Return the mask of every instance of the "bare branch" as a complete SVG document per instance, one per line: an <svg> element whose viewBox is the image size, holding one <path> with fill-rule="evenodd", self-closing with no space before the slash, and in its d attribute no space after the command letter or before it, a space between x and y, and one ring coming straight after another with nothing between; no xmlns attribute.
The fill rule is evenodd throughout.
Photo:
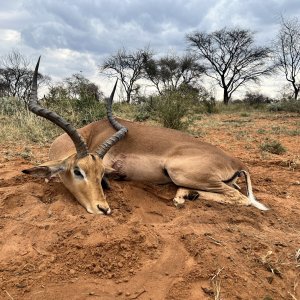
<svg viewBox="0 0 300 300"><path fill-rule="evenodd" d="M259 82L261 76L270 76L274 68L268 64L271 53L270 49L266 47L255 47L253 35L249 30L238 29L238 28L229 30L225 28L208 34L201 32L197 32L187 35L187 39L192 50L197 54L199 59L205 63L206 71L206 75L215 80L224 89L224 103L227 105L233 93L240 87L250 82Z"/></svg>
<svg viewBox="0 0 300 300"><path fill-rule="evenodd" d="M274 56L275 63L279 70L283 72L287 81L291 84L293 89L294 99L297 100L300 89L300 80L299 76L300 68L300 23L297 18L291 19L284 19L282 16L281 23L281 27L277 36L273 43L275 49Z"/></svg>

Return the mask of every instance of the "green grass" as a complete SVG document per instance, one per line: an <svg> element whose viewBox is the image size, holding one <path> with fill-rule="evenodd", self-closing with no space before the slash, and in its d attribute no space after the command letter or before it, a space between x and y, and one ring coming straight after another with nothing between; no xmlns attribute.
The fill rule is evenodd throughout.
<svg viewBox="0 0 300 300"><path fill-rule="evenodd" d="M273 117L282 119L286 118L286 114L278 113L273 113L266 110L267 105L251 106L245 103L232 103L226 106L222 103L218 102L213 103L213 113L230 115L230 119L222 120L224 118L213 117L208 112L207 107L193 99L192 95L187 94L183 94L179 91L174 91L159 97L149 97L147 101L140 104L114 103L113 110L114 115L126 119L157 124L159 123L163 126L186 131L198 136L199 135L204 136L206 133L206 128L228 127L232 127L233 134L238 138L247 137L247 128L254 126L254 121L257 116L268 119ZM19 141L19 140L45 144L50 142L57 136L64 132L59 128L43 118L37 116L26 109L24 103L14 98L0 98L0 139L2 143L9 141ZM100 119L106 116L105 103L87 100L82 102L77 99L70 99L66 98L53 102L41 102L42 105L59 114L69 122L76 128L80 128L87 124ZM282 126L274 126L268 129L261 128L257 130L257 134L263 134L295 136L300 136L299 120L295 122L296 128L289 128ZM236 127L239 131L235 130Z"/></svg>
<svg viewBox="0 0 300 300"><path fill-rule="evenodd" d="M285 153L286 151L286 149L279 141L267 139L267 140L260 145L260 150L266 152L279 155Z"/></svg>

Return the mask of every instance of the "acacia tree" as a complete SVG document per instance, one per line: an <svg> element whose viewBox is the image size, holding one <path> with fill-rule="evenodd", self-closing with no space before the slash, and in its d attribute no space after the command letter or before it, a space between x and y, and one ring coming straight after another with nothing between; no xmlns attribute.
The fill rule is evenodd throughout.
<svg viewBox="0 0 300 300"><path fill-rule="evenodd" d="M223 100L225 104L228 104L234 92L240 87L249 83L259 83L261 76L271 75L274 67L267 63L272 52L269 48L256 46L254 44L254 40L253 33L247 30L237 28L229 30L224 28L208 34L203 32L197 32L187 35L187 40L192 50L197 54L199 59L204 62L205 70L205 74L216 81L223 90Z"/></svg>
<svg viewBox="0 0 300 300"><path fill-rule="evenodd" d="M27 100L30 92L32 80L33 72L30 61L27 58L17 51L13 51L0 59L0 95L8 97L16 97L25 101ZM41 74L38 74L38 85L44 84L50 81L50 78Z"/></svg>
<svg viewBox="0 0 300 300"><path fill-rule="evenodd" d="M83 105L95 102L99 102L100 100L104 98L103 92L99 88L98 86L86 78L81 74L76 73L60 82L57 83L49 87L49 90L46 99L51 102L57 102L63 99L70 99L79 101Z"/></svg>
<svg viewBox="0 0 300 300"><path fill-rule="evenodd" d="M168 55L156 60L151 58L145 62L145 77L151 81L154 85L159 93L161 95L163 90L173 90L178 89L181 85L194 86L197 81L205 71L204 67L197 62L197 58L193 55L187 54L181 57L176 55Z"/></svg>
<svg viewBox="0 0 300 300"><path fill-rule="evenodd" d="M300 88L300 79L299 75L300 69L300 23L297 18L284 20L286 19L282 18L281 22L281 26L278 34L274 42L275 54L275 61L277 66L285 75L286 80L292 85L294 99L297 100L299 94Z"/></svg>
<svg viewBox="0 0 300 300"><path fill-rule="evenodd" d="M134 51L130 52L123 48L123 49L117 51L117 53L110 56L106 58L100 68L100 72L110 77L117 77L121 82L126 94L126 102L129 104L133 94L138 92L139 86L136 82L142 77L144 69L144 61L149 59L152 55L151 51L147 48Z"/></svg>
<svg viewBox="0 0 300 300"><path fill-rule="evenodd" d="M73 77L65 78L64 82L68 91L70 98L75 98L84 101L99 101L99 100L104 98L103 94L100 90L98 86L86 78L81 74L76 73L71 76Z"/></svg>

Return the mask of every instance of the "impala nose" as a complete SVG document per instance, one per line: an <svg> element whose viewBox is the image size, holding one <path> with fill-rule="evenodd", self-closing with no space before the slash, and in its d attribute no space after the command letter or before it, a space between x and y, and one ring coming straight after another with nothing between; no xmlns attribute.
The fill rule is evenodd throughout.
<svg viewBox="0 0 300 300"><path fill-rule="evenodd" d="M109 208L104 208L99 205L97 205L97 208L102 212L104 213L102 214L109 215L111 214L111 209Z"/></svg>

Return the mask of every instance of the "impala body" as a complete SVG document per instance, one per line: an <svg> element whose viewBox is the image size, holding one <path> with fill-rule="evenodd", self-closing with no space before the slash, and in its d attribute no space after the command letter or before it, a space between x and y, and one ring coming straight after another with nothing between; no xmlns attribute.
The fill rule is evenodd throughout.
<svg viewBox="0 0 300 300"><path fill-rule="evenodd" d="M45 177L50 177L58 173L65 185L75 197L90 213L103 214L110 214L111 211L105 197L101 182L107 182L104 176L112 174L119 179L162 184L172 182L179 187L174 199L175 206L181 207L186 199L198 197L209 200L240 205L252 205L262 210L267 210L266 206L257 201L253 195L250 177L247 167L240 161L212 145L178 131L159 127L147 126L139 123L113 118L111 111L111 106L116 84L107 105L108 115L107 119L94 122L82 128L77 131L67 123L63 125L64 120L55 114L39 106L37 102L35 78L34 77L30 109L35 113L45 117L64 129L66 133L57 138L53 143L50 149L50 162L22 171L25 173ZM246 176L247 196L243 195L235 181L242 175ZM37 77L38 63L35 73Z"/></svg>

